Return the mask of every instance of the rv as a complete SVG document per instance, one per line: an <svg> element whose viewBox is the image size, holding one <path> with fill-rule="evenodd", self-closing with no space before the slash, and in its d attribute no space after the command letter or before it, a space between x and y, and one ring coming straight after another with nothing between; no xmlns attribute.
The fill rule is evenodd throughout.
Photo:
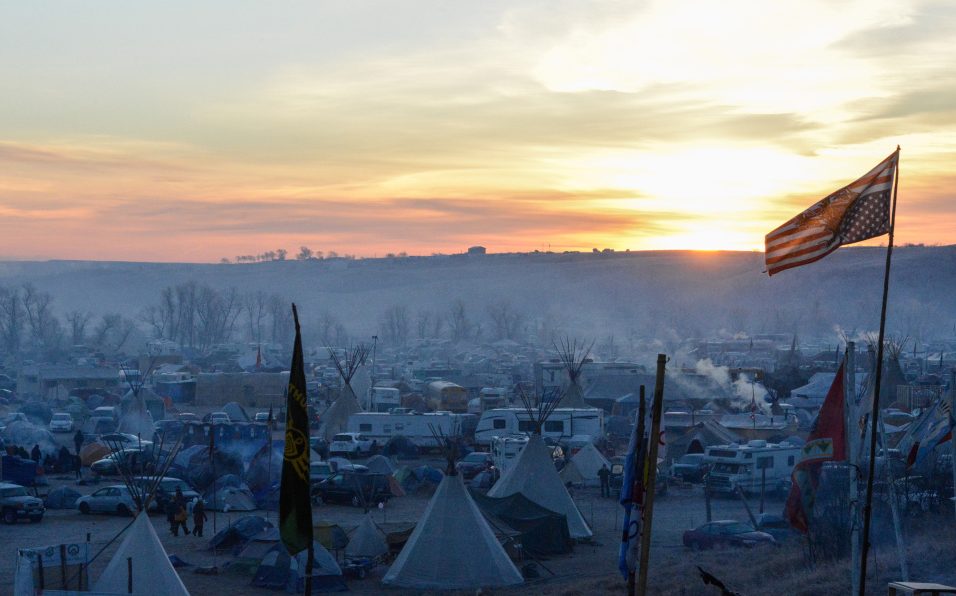
<svg viewBox="0 0 956 596"><path fill-rule="evenodd" d="M604 419L604 411L596 408L556 408L543 425L542 436L557 441L565 441L576 435L588 435L595 444L605 436ZM530 415L525 408L500 408L484 411L475 430L475 444L489 446L494 437L534 432L534 410Z"/></svg>
<svg viewBox="0 0 956 596"><path fill-rule="evenodd" d="M528 435L509 435L495 437L491 440L490 449L492 456L493 463L499 475L503 475L516 460L518 456L527 444L529 440Z"/></svg>
<svg viewBox="0 0 956 596"><path fill-rule="evenodd" d="M465 414L456 414L448 412L421 413L399 413L364 412L351 415L348 420L347 431L360 433L369 440L373 440L379 445L383 445L394 436L404 436L420 447L429 449L439 447L435 439L435 434L449 438L465 438L474 427L475 415Z"/></svg>
<svg viewBox="0 0 956 596"><path fill-rule="evenodd" d="M739 488L746 493L755 494L760 492L762 484L766 492L783 492L788 490L794 466L800 458L801 448L785 442L777 444L767 442L763 440L752 440L743 445L733 444L707 447L705 461L711 465L705 484L711 491L729 493L735 492Z"/></svg>
<svg viewBox="0 0 956 596"><path fill-rule="evenodd" d="M507 407L508 403L507 396L507 389L499 387L486 387L481 389L479 393L480 407L482 412L491 409Z"/></svg>
<svg viewBox="0 0 956 596"><path fill-rule="evenodd" d="M371 390L371 411L376 412L387 412L390 410L401 406L400 392L397 388L387 387L373 387Z"/></svg>

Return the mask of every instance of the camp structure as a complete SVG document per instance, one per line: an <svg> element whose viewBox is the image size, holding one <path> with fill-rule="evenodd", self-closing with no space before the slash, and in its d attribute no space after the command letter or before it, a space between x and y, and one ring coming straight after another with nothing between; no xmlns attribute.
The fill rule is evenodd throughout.
<svg viewBox="0 0 956 596"><path fill-rule="evenodd" d="M351 384L354 376L367 359L369 352L368 346L360 344L345 349L343 357L339 358L333 349L329 348L330 357L343 382L343 386L338 397L321 416L321 424L319 433L326 441L331 441L333 436L346 430L349 417L353 414L363 411Z"/></svg>
<svg viewBox="0 0 956 596"><path fill-rule="evenodd" d="M209 549L217 550L241 547L247 544L249 540L273 528L273 524L260 515L247 515L235 521L212 537L209 542Z"/></svg>
<svg viewBox="0 0 956 596"><path fill-rule="evenodd" d="M571 552L573 542L570 536L565 516L546 509L529 500L519 493L503 498L493 498L474 490L471 495L483 513L518 533L518 539L523 551L534 556L549 556Z"/></svg>
<svg viewBox="0 0 956 596"><path fill-rule="evenodd" d="M356 528L345 549L345 553L346 557L354 559L363 558L375 559L388 553L388 546L384 535L376 526L370 515L366 515L360 525Z"/></svg>
<svg viewBox="0 0 956 596"><path fill-rule="evenodd" d="M588 539L592 537L592 532L580 512L567 490L556 469L550 451L542 439L541 430L546 420L560 401L560 396L541 396L536 407L531 403L533 398L520 390L519 395L534 425L534 431L527 444L512 464L488 492L488 497L501 498L516 494L521 494L531 501L546 509L566 516L570 536L575 539Z"/></svg>
<svg viewBox="0 0 956 596"><path fill-rule="evenodd" d="M598 473L604 465L610 469L610 463L597 449L592 443L588 443L575 454L561 471L560 476L563 482L577 485L594 486L600 486L600 479Z"/></svg>
<svg viewBox="0 0 956 596"><path fill-rule="evenodd" d="M568 376L568 384L560 401L560 407L571 408L585 408L589 407L584 399L584 395L581 385L581 376L583 367L589 356L594 343L587 345L566 337L560 344L555 344L558 356L565 369Z"/></svg>
<svg viewBox="0 0 956 596"><path fill-rule="evenodd" d="M456 449L446 438L442 437L448 469L404 547L382 580L384 585L419 590L473 590L522 584L523 577L500 544L454 468Z"/></svg>
<svg viewBox="0 0 956 596"><path fill-rule="evenodd" d="M146 513L141 511L134 522L126 531L126 535L107 566L94 585L94 592L109 594L132 594L136 596L152 596L156 594L175 596L189 594L171 563Z"/></svg>
<svg viewBox="0 0 956 596"><path fill-rule="evenodd" d="M262 558L257 568L252 582L252 586L274 589L283 589L291 594L304 591L306 567L309 549L305 549L293 557L289 555L284 545L277 541ZM312 588L313 592L334 592L347 590L341 570L334 557L318 541L313 541L313 557Z"/></svg>

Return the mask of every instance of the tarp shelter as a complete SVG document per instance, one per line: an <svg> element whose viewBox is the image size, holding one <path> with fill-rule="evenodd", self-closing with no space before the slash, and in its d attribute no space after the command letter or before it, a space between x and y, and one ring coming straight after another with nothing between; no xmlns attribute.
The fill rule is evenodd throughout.
<svg viewBox="0 0 956 596"><path fill-rule="evenodd" d="M498 587L521 584L523 578L500 544L458 475L445 477L434 494L405 546L383 579L385 585L422 590L473 590L484 587Z"/></svg>
<svg viewBox="0 0 956 596"><path fill-rule="evenodd" d="M313 523L313 537L327 549L332 550L340 550L346 547L349 539L347 534L339 525L329 522L317 521Z"/></svg>
<svg viewBox="0 0 956 596"><path fill-rule="evenodd" d="M262 559L252 581L252 586L276 589L284 589L288 592L295 593L304 591L306 563L308 558L308 550L303 550L294 557L290 556L283 544L279 543L270 548ZM347 590L340 567L330 553L318 541L313 541L313 556L312 589L317 592L331 592Z"/></svg>
<svg viewBox="0 0 956 596"><path fill-rule="evenodd" d="M110 448L105 444L98 442L92 442L82 446L80 450L80 458L83 466L89 466L93 463L109 455L111 452Z"/></svg>
<svg viewBox="0 0 956 596"><path fill-rule="evenodd" d="M610 464L606 458L602 455L592 443L587 443L584 447L579 450L571 459L569 463L561 472L561 478L566 482L570 481L570 475L578 474L579 478L572 481L574 484L580 483L590 486L599 486L600 484L598 473L602 466L607 466L610 470ZM568 477L564 476L567 472Z"/></svg>
<svg viewBox="0 0 956 596"><path fill-rule="evenodd" d="M565 516L548 510L529 500L521 494L515 494L502 498L493 498L472 490L471 494L479 508L486 514L506 524L512 529L519 532L519 540L522 545L523 550L537 556L555 555L570 552L572 545L572 541Z"/></svg>
<svg viewBox="0 0 956 596"><path fill-rule="evenodd" d="M391 474L398 468L389 458L382 455L375 455L368 460L365 465L371 473Z"/></svg>
<svg viewBox="0 0 956 596"><path fill-rule="evenodd" d="M375 558L387 554L389 549L385 539L385 535L378 529L370 515L366 515L361 523L356 529L350 539L345 549L345 556L351 558Z"/></svg>
<svg viewBox="0 0 956 596"><path fill-rule="evenodd" d="M207 492L203 494L203 498L206 503L206 509L218 511L252 511L257 508L255 497L248 488L238 488L231 486L222 487L217 485L214 489L210 488Z"/></svg>
<svg viewBox="0 0 956 596"><path fill-rule="evenodd" d="M228 527L222 530L210 539L209 546L210 549L225 549L243 545L255 536L261 533L264 529L273 528L273 524L261 516L253 515L248 515L237 520Z"/></svg>
<svg viewBox="0 0 956 596"><path fill-rule="evenodd" d="M420 451L417 445L408 438L402 435L396 435L389 439L382 450L382 454L389 457L395 457L399 459L413 459L418 457Z"/></svg>
<svg viewBox="0 0 956 596"><path fill-rule="evenodd" d="M79 492L68 486L60 486L50 491L44 502L45 507L52 509L73 509L77 500L81 495Z"/></svg>
<svg viewBox="0 0 956 596"><path fill-rule="evenodd" d="M171 563L146 513L142 511L133 523L126 531L126 535L107 566L94 585L93 592L124 594L130 593L136 596L153 596L160 593L166 596L185 595L189 594ZM132 592L129 592L130 575L128 559L131 559L132 579Z"/></svg>
<svg viewBox="0 0 956 596"><path fill-rule="evenodd" d="M535 503L547 509L563 515L567 518L569 533L574 539L586 539L591 537L592 533L566 488L554 466L550 451L545 445L540 435L534 434L512 465L489 491L488 496L498 498L505 497L520 493Z"/></svg>

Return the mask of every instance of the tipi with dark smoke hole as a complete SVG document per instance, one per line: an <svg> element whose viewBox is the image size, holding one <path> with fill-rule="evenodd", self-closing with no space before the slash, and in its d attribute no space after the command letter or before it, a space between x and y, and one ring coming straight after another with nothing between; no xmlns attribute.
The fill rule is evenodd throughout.
<svg viewBox="0 0 956 596"><path fill-rule="evenodd" d="M585 408L589 407L585 401L581 381L581 377L584 364L588 361L594 342L586 346L583 342L579 344L577 339L564 338L561 343L555 345L558 356L568 375L568 384L561 399L560 407L571 408Z"/></svg>
<svg viewBox="0 0 956 596"><path fill-rule="evenodd" d="M384 585L419 590L472 590L521 584L524 579L497 539L457 473L454 464L457 449L444 437L435 437L444 445L448 465L446 473L408 541L383 579Z"/></svg>
<svg viewBox="0 0 956 596"><path fill-rule="evenodd" d="M521 390L519 394L530 419L534 422L534 430L527 444L510 467L488 492L488 496L496 498L506 497L518 493L544 508L566 516L570 536L575 539L588 539L592 537L592 532L567 490L555 467L551 453L542 438L541 431L546 420L561 401L561 391L543 393L537 401L537 407L532 402L532 398Z"/></svg>
<svg viewBox="0 0 956 596"><path fill-rule="evenodd" d="M329 348L330 357L343 382L343 386L339 396L326 411L322 414L319 435L331 442L334 435L343 432L347 429L347 423L350 415L364 411L351 385L352 379L357 372L365 363L368 357L370 349L365 343L345 348L342 358L337 355L333 349Z"/></svg>

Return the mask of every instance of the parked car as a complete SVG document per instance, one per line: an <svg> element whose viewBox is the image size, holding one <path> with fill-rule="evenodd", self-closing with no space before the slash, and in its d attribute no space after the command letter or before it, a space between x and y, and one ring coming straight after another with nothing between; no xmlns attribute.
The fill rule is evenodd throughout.
<svg viewBox="0 0 956 596"><path fill-rule="evenodd" d="M329 442L322 437L314 436L309 438L309 443L312 450L313 450L323 458L326 459L330 456L329 451Z"/></svg>
<svg viewBox="0 0 956 596"><path fill-rule="evenodd" d="M269 411L259 411L254 416L254 422L269 422Z"/></svg>
<svg viewBox="0 0 956 596"><path fill-rule="evenodd" d="M359 433L352 432L335 434L330 445L329 450L330 456L340 455L351 456L360 456L370 453L372 449L372 441L368 439Z"/></svg>
<svg viewBox="0 0 956 596"><path fill-rule="evenodd" d="M194 413L188 412L183 412L178 414L178 419L182 422L200 422L202 421L199 416Z"/></svg>
<svg viewBox="0 0 956 596"><path fill-rule="evenodd" d="M331 463L326 461L314 461L310 463L310 484L314 485L332 476L336 471Z"/></svg>
<svg viewBox="0 0 956 596"><path fill-rule="evenodd" d="M49 424L49 430L52 432L72 432L74 429L74 422L71 414L63 412L64 413L54 413Z"/></svg>
<svg viewBox="0 0 956 596"><path fill-rule="evenodd" d="M229 424L232 422L227 412L219 412L214 412L210 413L203 417L203 422L207 422L213 424Z"/></svg>
<svg viewBox="0 0 956 596"><path fill-rule="evenodd" d="M798 536L799 535L782 515L771 513L760 513L756 515L757 525L756 530L770 534L778 542L783 542Z"/></svg>
<svg viewBox="0 0 956 596"><path fill-rule="evenodd" d="M168 442L168 440L177 438L183 431L185 426L183 422L179 420L170 419L166 419L155 422L154 425L155 433L160 436L165 437Z"/></svg>
<svg viewBox="0 0 956 596"><path fill-rule="evenodd" d="M76 500L76 507L82 514L89 514L95 512L125 515L131 515L140 508L136 505L136 500L126 485L114 485L99 489L90 495L82 496ZM149 506L150 512L156 508L155 502Z"/></svg>
<svg viewBox="0 0 956 596"><path fill-rule="evenodd" d="M682 480L686 482L697 483L703 482L703 479L709 469L710 465L705 460L707 454L701 453L686 454L677 459L671 466L671 476Z"/></svg>
<svg viewBox="0 0 956 596"><path fill-rule="evenodd" d="M200 496L187 482L178 478L170 477L162 477L156 485L153 499L156 504L156 508L161 511L165 510L166 504L175 497L176 489L180 489L187 503ZM133 481L136 486L150 488L156 481L156 476L134 476Z"/></svg>
<svg viewBox="0 0 956 596"><path fill-rule="evenodd" d="M317 503L334 503L349 504L355 507L387 502L392 496L389 486L387 475L362 472L345 471L336 473L312 487L312 500Z"/></svg>
<svg viewBox="0 0 956 596"><path fill-rule="evenodd" d="M128 433L121 433L116 432L112 433L107 433L100 436L99 440L103 442L108 446L115 446L121 448L141 448L145 449L153 445L152 441L141 439L135 435Z"/></svg>
<svg viewBox="0 0 956 596"><path fill-rule="evenodd" d="M42 500L29 495L26 488L18 484L6 483L0 483L0 516L5 524L12 524L21 519L29 519L31 523L37 523L41 521L45 510Z"/></svg>
<svg viewBox="0 0 956 596"><path fill-rule="evenodd" d="M114 422L118 422L119 418L119 413L116 407L112 406L102 406L94 409L91 415L92 417L107 418L111 418Z"/></svg>
<svg viewBox="0 0 956 596"><path fill-rule="evenodd" d="M152 449L126 448L112 453L104 458L94 462L90 466L92 471L99 475L117 475L120 471L120 466L127 466L133 470L139 470L141 466L145 468L156 461Z"/></svg>
<svg viewBox="0 0 956 596"><path fill-rule="evenodd" d="M765 544L770 545L776 544L775 538L768 533L755 530L751 525L734 520L721 520L704 524L694 529L685 531L682 538L684 546L697 550L709 549L720 546L735 547L752 547Z"/></svg>
<svg viewBox="0 0 956 596"><path fill-rule="evenodd" d="M478 452L477 451L469 454L456 463L456 469L465 481L473 478L483 471L492 470L493 466L492 454L487 452Z"/></svg>
<svg viewBox="0 0 956 596"><path fill-rule="evenodd" d="M115 431L117 425L115 420L110 417L99 417L91 416L85 423L82 430L85 436L90 440L97 440L101 435L111 433Z"/></svg>

